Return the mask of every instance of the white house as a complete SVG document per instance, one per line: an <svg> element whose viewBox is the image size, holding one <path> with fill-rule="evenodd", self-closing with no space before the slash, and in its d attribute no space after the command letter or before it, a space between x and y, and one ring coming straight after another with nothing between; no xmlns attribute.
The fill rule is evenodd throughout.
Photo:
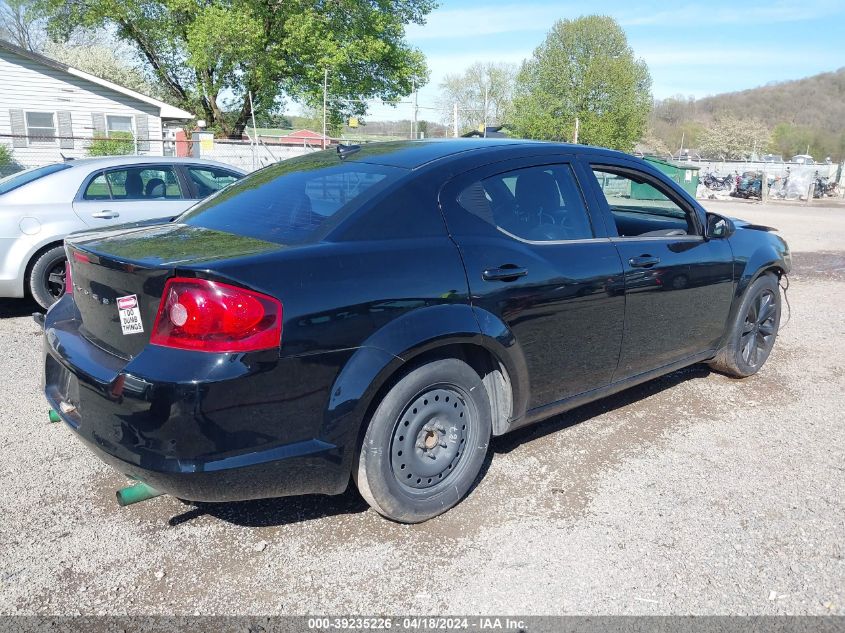
<svg viewBox="0 0 845 633"><path fill-rule="evenodd" d="M111 82L0 40L0 142L11 148L15 161L27 168L67 158L80 158L85 156L91 137L119 131L132 133L139 154L160 155L165 154L164 126L192 119L191 113Z"/></svg>

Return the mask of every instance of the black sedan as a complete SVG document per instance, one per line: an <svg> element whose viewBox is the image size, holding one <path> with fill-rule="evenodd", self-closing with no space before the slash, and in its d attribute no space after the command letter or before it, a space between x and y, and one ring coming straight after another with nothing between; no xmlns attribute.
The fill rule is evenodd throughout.
<svg viewBox="0 0 845 633"><path fill-rule="evenodd" d="M64 297L45 315L45 395L59 417L104 460L136 481L137 498L163 492L194 502L239 500L310 493L341 494L353 479L362 495L380 514L401 522L421 522L450 509L469 492L486 458L491 438L691 364L704 362L734 377L750 376L763 366L774 344L781 312L779 281L790 269L789 247L771 229L711 214L649 163L618 152L581 146L501 140L457 140L389 143L320 152L267 167L202 202L171 222L75 235L66 242L72 280Z"/></svg>

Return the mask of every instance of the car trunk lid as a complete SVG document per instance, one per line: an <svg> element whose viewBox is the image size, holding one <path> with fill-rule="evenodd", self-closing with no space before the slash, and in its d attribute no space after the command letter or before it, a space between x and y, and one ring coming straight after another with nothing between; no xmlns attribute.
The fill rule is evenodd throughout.
<svg viewBox="0 0 845 633"><path fill-rule="evenodd" d="M115 355L129 360L140 353L148 343L167 279L178 274L202 276L205 265L279 249L281 245L195 226L168 223L152 226L134 226L111 231L81 233L66 239L66 248L70 265L74 299L80 321L80 333L93 344Z"/></svg>

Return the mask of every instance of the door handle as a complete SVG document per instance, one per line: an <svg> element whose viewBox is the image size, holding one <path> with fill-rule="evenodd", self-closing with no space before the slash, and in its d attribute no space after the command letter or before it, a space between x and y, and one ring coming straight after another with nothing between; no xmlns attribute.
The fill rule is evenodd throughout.
<svg viewBox="0 0 845 633"><path fill-rule="evenodd" d="M114 211L110 210L103 210L103 211L92 213L92 217L100 219L113 219L119 217L119 212Z"/></svg>
<svg viewBox="0 0 845 633"><path fill-rule="evenodd" d="M514 281L519 278L527 275L528 271L525 269L512 264L506 264L499 267L486 269L482 273L482 279L488 281Z"/></svg>
<svg viewBox="0 0 845 633"><path fill-rule="evenodd" d="M649 268L660 263L660 259L656 257L649 255L643 255L631 258L629 262L632 267L643 268Z"/></svg>

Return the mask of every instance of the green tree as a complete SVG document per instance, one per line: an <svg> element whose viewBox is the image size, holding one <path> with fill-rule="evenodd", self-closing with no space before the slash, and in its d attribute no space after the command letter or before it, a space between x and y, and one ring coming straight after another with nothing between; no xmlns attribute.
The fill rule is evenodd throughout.
<svg viewBox="0 0 845 633"><path fill-rule="evenodd" d="M511 104L517 71L517 67L513 64L489 62L476 62L462 73L447 75L441 83L439 103L444 121L452 121L454 104L458 103L460 124L463 131L480 128L486 120L488 125L502 125Z"/></svg>
<svg viewBox="0 0 845 633"><path fill-rule="evenodd" d="M530 59L524 62L517 78L517 83L509 125L519 137L555 140L573 140L576 118L580 122L579 142L629 151L644 134L652 101L650 93L651 79L645 62L635 58L624 32L612 17L594 15L558 21Z"/></svg>
<svg viewBox="0 0 845 633"><path fill-rule="evenodd" d="M404 38L406 24L421 23L434 6L434 0L395 0L391 2L362 2L358 0L302 0L281 2L274 0L97 0L70 2L64 0L37 0L55 38L66 38L77 28L112 28L120 39L133 45L147 66L177 103L203 116L211 129L218 128L227 135L240 136L252 113L248 95L251 91L256 111L276 112L283 94L312 106L321 105L324 70L329 70L330 109L339 118L367 111L363 99L378 98L391 101L412 91L412 79L423 85L428 77L423 54L408 45Z"/></svg>
<svg viewBox="0 0 845 633"><path fill-rule="evenodd" d="M700 153L706 157L718 159L738 160L751 157L753 153L761 154L769 148L771 134L769 130L763 123L756 119L741 119L728 115L721 115L715 119L712 125L701 134L699 145Z"/></svg>

